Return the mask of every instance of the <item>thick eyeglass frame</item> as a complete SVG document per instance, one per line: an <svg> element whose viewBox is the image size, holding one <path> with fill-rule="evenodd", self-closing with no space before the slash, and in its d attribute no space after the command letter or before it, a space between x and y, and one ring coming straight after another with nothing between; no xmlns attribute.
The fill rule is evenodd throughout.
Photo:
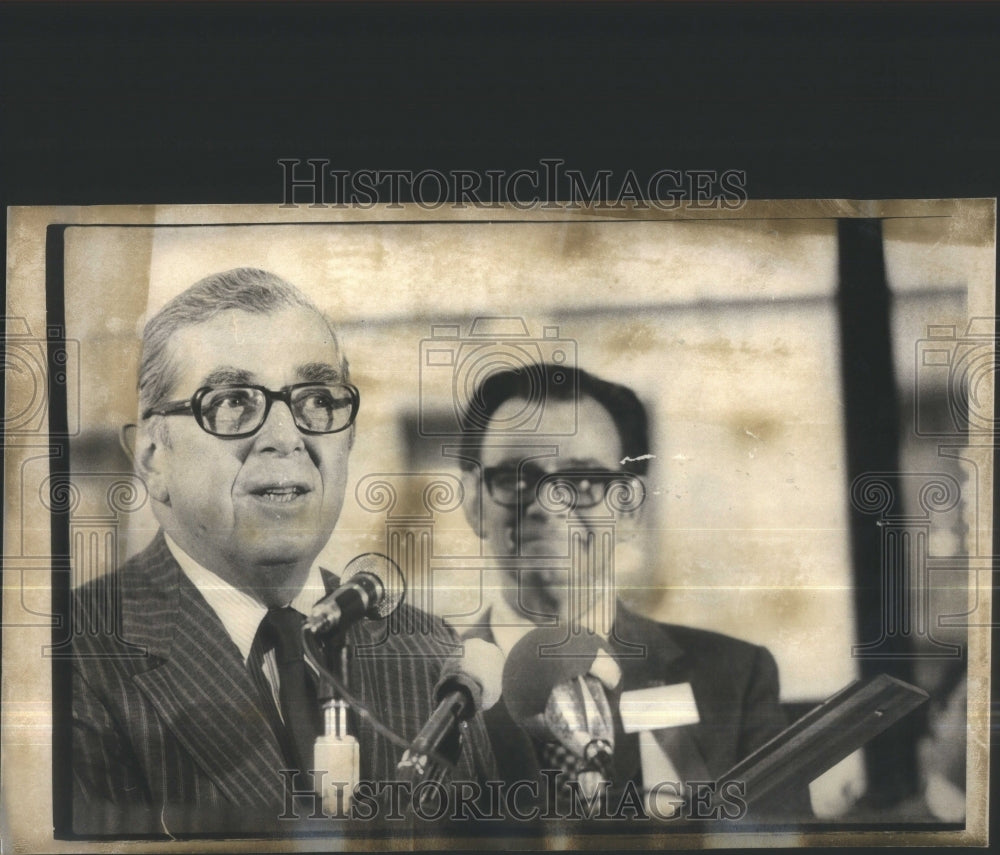
<svg viewBox="0 0 1000 855"><path fill-rule="evenodd" d="M485 468L483 472L483 478L489 496L499 505L510 508L522 507L526 508L538 500L538 491L543 482L563 479L575 485L580 480L589 477L602 484L602 493L591 501L590 493L583 493L578 490L574 508L585 509L595 507L603 501L607 491L607 484L616 479L638 479L639 475L621 470L597 469L575 469L546 472L535 467L528 467L529 472L536 471L541 474L536 477L527 476L523 467L498 466ZM513 500L503 500L497 496L495 481L498 474L503 473L515 472L519 481L515 489L516 494Z"/></svg>
<svg viewBox="0 0 1000 855"><path fill-rule="evenodd" d="M205 386L198 389L189 400L168 402L157 408L147 409L142 415L143 420L155 415L165 416L189 413L193 415L200 428L210 435L225 439L245 438L256 434L266 422L273 402L280 401L286 404L298 429L303 433L309 435L327 435L341 432L354 424L360 405L360 391L351 383L342 383L305 382L286 386L277 391L255 384L229 384L218 386ZM250 389L258 391L263 394L265 402L260 421L253 429L237 433L219 433L210 429L205 422L201 407L202 400L208 393L227 389ZM295 391L304 388L320 388L343 389L349 393L351 404L351 412L348 420L344 425L331 430L323 431L314 430L300 424L292 403L292 396Z"/></svg>

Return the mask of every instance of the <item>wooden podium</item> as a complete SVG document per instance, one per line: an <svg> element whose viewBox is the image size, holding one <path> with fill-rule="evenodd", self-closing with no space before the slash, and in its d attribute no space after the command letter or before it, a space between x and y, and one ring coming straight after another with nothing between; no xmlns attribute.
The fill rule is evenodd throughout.
<svg viewBox="0 0 1000 855"><path fill-rule="evenodd" d="M715 788L716 793L724 792L723 785L729 782L740 782L745 789L743 799L750 806L763 798L792 786L805 786L930 698L923 690L882 673L866 680L852 683L809 712L720 777Z"/></svg>

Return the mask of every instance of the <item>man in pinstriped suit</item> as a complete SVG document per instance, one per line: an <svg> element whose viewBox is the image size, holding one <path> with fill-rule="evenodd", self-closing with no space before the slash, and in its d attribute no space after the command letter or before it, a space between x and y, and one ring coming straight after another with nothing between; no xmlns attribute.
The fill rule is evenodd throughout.
<svg viewBox="0 0 1000 855"><path fill-rule="evenodd" d="M73 822L76 833L127 834L223 831L287 831L288 781L277 771L288 766L287 747L275 722L281 681L271 657L254 653L258 629L269 610L288 607L304 613L338 581L313 563L332 532L342 507L359 398L330 324L299 290L263 270L237 269L203 279L170 302L145 326L139 386L141 418L134 451L137 470L146 482L160 529L151 544L112 575L74 592L74 615L88 631L76 633L73 664ZM401 627L431 626L431 631L390 631L386 621L362 621L349 630L348 643L371 654L354 656L347 671L352 690L392 729L409 741L432 713L432 691L454 635L404 604ZM391 781L402 750L376 732L365 718L355 717L350 726L360 742L361 780ZM455 778L473 780L488 777L494 760L479 716L470 721ZM106 603L119 598L120 626L108 626Z"/></svg>

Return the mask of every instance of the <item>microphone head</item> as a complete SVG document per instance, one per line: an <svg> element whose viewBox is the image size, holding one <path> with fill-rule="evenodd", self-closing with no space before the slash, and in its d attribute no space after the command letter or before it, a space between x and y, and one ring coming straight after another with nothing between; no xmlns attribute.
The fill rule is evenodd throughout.
<svg viewBox="0 0 1000 855"><path fill-rule="evenodd" d="M610 652L606 648L601 648L590 668L588 673L598 678L605 688L610 691L616 690L621 683L622 675L621 668Z"/></svg>
<svg viewBox="0 0 1000 855"><path fill-rule="evenodd" d="M357 556L348 563L340 577L340 583L344 584L352 577L360 573L364 573L376 578L381 583L385 594L373 604L365 616L370 619L385 618L392 614L404 599L406 586L404 577L398 565L389 557L381 553L369 552Z"/></svg>
<svg viewBox="0 0 1000 855"><path fill-rule="evenodd" d="M469 717L476 711L488 711L499 699L501 694L504 659L502 651L496 645L481 639L473 638L464 640L464 654L460 657L453 657L446 660L434 692L435 702L439 703L448 692L459 687L466 691L473 700L473 708L469 710Z"/></svg>
<svg viewBox="0 0 1000 855"><path fill-rule="evenodd" d="M545 711L550 695L556 686L588 673L600 652L611 653L607 642L596 634L580 634L567 638L566 627L540 627L532 630L515 645L508 656L503 672L502 691L505 702L515 721L521 721Z"/></svg>
<svg viewBox="0 0 1000 855"><path fill-rule="evenodd" d="M473 673L479 681L482 688L482 701L480 709L484 712L494 706L501 696L503 674L505 663L505 657L498 646L482 639L473 638L465 640L465 660L469 663L474 665Z"/></svg>
<svg viewBox="0 0 1000 855"><path fill-rule="evenodd" d="M565 746L571 749L582 759L586 759L586 748L595 740L606 742L612 749L614 745L614 719L603 684L597 677L588 674L555 686L549 696L544 715L544 720L549 732Z"/></svg>

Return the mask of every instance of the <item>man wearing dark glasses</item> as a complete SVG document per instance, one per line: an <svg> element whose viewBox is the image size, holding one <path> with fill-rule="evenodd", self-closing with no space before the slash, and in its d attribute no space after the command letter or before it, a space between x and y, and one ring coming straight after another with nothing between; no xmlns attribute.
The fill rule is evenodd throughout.
<svg viewBox="0 0 1000 855"><path fill-rule="evenodd" d="M74 829L114 834L225 831L287 831L296 813L292 790L338 783L297 776L312 769L312 745L322 726L315 679L303 661L300 635L304 614L339 581L314 563L341 514L360 398L330 323L302 293L274 275L255 269L237 269L203 279L167 304L145 327L139 384L140 416L133 455L161 528L151 544L116 573L75 592L75 617L92 631L76 633L73 667ZM433 712L433 691L444 657L454 650L454 638L438 621L428 633L397 628L428 625L410 615L396 627L378 619L358 622L346 637L356 654L346 669L351 691L404 743L401 747L376 730L368 716L349 714L349 727L360 743L360 781L392 781L404 748ZM470 721L455 777L470 781L487 775L493 763L481 720ZM121 623L110 627L107 603L118 600Z"/></svg>
<svg viewBox="0 0 1000 855"><path fill-rule="evenodd" d="M535 625L554 627L545 645L591 632L605 640L620 671L605 679L615 730L608 812L631 786L653 819L691 818L690 784L713 781L784 728L786 721L778 701L778 671L768 650L713 632L661 623L626 609L618 600L614 578L615 548L639 542L646 496L644 481L652 455L646 409L632 390L568 365L544 364L493 373L476 388L463 415L464 434L459 455L466 498L465 515L496 565L492 570L496 585L485 620L468 634L495 642L508 655ZM551 725L520 721L503 700L485 714L501 775L508 781L535 778L541 769L557 770L570 782L586 764ZM754 816L808 817L808 792L804 787L789 798L756 807ZM523 650L512 658L518 673L505 673L505 692L513 681L536 680L536 671L523 661ZM744 814L736 791L723 816L716 812L704 819L735 819ZM590 714L582 707L569 715L583 721Z"/></svg>

